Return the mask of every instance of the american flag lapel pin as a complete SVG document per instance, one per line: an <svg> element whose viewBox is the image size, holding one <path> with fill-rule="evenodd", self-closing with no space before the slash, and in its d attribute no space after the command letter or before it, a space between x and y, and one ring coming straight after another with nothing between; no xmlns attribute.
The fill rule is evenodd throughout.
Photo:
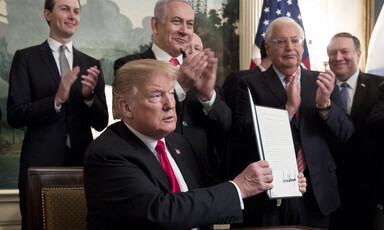
<svg viewBox="0 0 384 230"><path fill-rule="evenodd" d="M361 83L362 88L363 87L365 87L367 86L363 83Z"/></svg>
<svg viewBox="0 0 384 230"><path fill-rule="evenodd" d="M181 153L179 149L175 149L175 151L179 156Z"/></svg>

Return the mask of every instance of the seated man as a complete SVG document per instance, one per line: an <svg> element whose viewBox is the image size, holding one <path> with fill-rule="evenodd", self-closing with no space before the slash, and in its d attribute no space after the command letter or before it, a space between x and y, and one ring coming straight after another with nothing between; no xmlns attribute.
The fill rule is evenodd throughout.
<svg viewBox="0 0 384 230"><path fill-rule="evenodd" d="M87 223L89 229L184 229L210 225L216 223L229 223L242 221L242 199L255 195L272 188L272 171L266 161L261 161L252 163L232 181L228 181L211 187L199 188L199 180L205 175L201 175L194 155L188 142L180 135L174 132L176 121L174 90L174 81L181 72L171 63L148 59L143 59L130 62L126 64L118 70L113 83L113 110L114 116L123 120L112 125L93 142L86 151L84 170L84 180L88 211ZM299 179L299 188L301 192L306 192L306 180L301 173Z"/></svg>

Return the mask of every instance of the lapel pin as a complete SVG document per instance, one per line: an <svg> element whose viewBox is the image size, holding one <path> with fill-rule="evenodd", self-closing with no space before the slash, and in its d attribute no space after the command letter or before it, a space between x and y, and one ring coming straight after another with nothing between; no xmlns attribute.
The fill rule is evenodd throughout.
<svg viewBox="0 0 384 230"><path fill-rule="evenodd" d="M181 153L179 149L175 149L176 152L179 156Z"/></svg>
<svg viewBox="0 0 384 230"><path fill-rule="evenodd" d="M363 83L359 84L363 87L365 87L367 86Z"/></svg>

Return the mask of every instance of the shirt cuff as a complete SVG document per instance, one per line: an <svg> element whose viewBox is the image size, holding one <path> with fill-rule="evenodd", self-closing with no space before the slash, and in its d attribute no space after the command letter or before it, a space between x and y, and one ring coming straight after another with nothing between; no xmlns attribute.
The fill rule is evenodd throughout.
<svg viewBox="0 0 384 230"><path fill-rule="evenodd" d="M83 99L84 103L89 107L91 107L92 106L94 102L94 98L93 98L90 100Z"/></svg>
<svg viewBox="0 0 384 230"><path fill-rule="evenodd" d="M179 81L175 81L175 91L179 102L180 102L184 101L186 97L186 93L183 89L182 86L177 82Z"/></svg>
<svg viewBox="0 0 384 230"><path fill-rule="evenodd" d="M211 99L208 101L202 101L199 97L198 99L203 106L203 110L206 116L212 109L213 105L216 98L216 92L214 89Z"/></svg>
<svg viewBox="0 0 384 230"><path fill-rule="evenodd" d="M241 210L244 210L244 204L241 196L241 192L239 188L236 183L232 182L234 181L228 181L230 182L234 185L238 193L240 204Z"/></svg>
<svg viewBox="0 0 384 230"><path fill-rule="evenodd" d="M324 111L319 111L320 115L320 116L323 120L327 120L329 118L330 114L330 110L326 110Z"/></svg>
<svg viewBox="0 0 384 230"><path fill-rule="evenodd" d="M54 101L54 106L55 110L57 113L61 112L61 109L62 105L57 106L55 102Z"/></svg>

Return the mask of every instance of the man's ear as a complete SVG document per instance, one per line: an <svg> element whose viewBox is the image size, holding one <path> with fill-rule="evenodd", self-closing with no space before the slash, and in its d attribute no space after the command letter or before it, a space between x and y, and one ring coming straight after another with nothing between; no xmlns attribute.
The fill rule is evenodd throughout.
<svg viewBox="0 0 384 230"><path fill-rule="evenodd" d="M123 116L124 117L131 119L133 118L133 114L131 108L131 106L129 100L125 99L119 99L118 104L118 105L120 109L121 113Z"/></svg>
<svg viewBox="0 0 384 230"><path fill-rule="evenodd" d="M158 30L159 22L158 18L152 17L151 20L151 26L153 34L156 35L158 34Z"/></svg>
<svg viewBox="0 0 384 230"><path fill-rule="evenodd" d="M46 20L46 21L50 22L51 20L51 11L47 10L49 9L44 9L44 16Z"/></svg>
<svg viewBox="0 0 384 230"><path fill-rule="evenodd" d="M267 43L266 41L265 44L264 44L267 55L268 56L270 56L270 46L269 42Z"/></svg>

